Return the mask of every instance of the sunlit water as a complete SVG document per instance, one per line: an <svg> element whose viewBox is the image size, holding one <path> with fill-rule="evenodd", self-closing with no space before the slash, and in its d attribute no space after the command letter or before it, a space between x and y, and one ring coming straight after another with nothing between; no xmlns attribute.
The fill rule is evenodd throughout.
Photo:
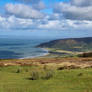
<svg viewBox="0 0 92 92"><path fill-rule="evenodd" d="M50 39L45 38L47 39L39 38L30 38L32 37L28 38L26 38L22 37L24 38L20 37L0 37L0 59L18 59L27 58L31 58L41 56L48 54L48 51L45 50L40 48L37 48L35 47L41 43L49 41Z"/></svg>

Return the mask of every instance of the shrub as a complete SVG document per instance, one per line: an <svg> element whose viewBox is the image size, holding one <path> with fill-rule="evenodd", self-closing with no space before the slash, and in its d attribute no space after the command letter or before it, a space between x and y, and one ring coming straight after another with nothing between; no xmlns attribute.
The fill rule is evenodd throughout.
<svg viewBox="0 0 92 92"><path fill-rule="evenodd" d="M25 69L25 72L29 72L29 70L27 69Z"/></svg>
<svg viewBox="0 0 92 92"><path fill-rule="evenodd" d="M29 79L33 80L44 79L48 80L49 79L53 77L54 75L54 71L52 69L48 69L48 67L46 65L44 68L39 70L40 69L36 70L38 69L33 69L35 70L31 71L31 75Z"/></svg>
<svg viewBox="0 0 92 92"><path fill-rule="evenodd" d="M20 73L22 71L19 69L17 69L16 73Z"/></svg>
<svg viewBox="0 0 92 92"><path fill-rule="evenodd" d="M63 66L59 67L58 66L57 70L64 70L66 68Z"/></svg>
<svg viewBox="0 0 92 92"><path fill-rule="evenodd" d="M86 53L78 54L78 57L92 57L92 52L84 52Z"/></svg>
<svg viewBox="0 0 92 92"><path fill-rule="evenodd" d="M47 70L45 77L44 75L44 79L49 79L53 77L54 76L54 72L50 70L48 72Z"/></svg>
<svg viewBox="0 0 92 92"><path fill-rule="evenodd" d="M47 65L44 65L43 69L44 71L48 70Z"/></svg>
<svg viewBox="0 0 92 92"><path fill-rule="evenodd" d="M53 77L54 75L54 71L50 69L46 70L44 70L44 76L43 74L42 79L47 79L47 80Z"/></svg>
<svg viewBox="0 0 92 92"><path fill-rule="evenodd" d="M33 80L36 80L40 78L40 74L39 71L35 70L31 71L31 78L29 79Z"/></svg>

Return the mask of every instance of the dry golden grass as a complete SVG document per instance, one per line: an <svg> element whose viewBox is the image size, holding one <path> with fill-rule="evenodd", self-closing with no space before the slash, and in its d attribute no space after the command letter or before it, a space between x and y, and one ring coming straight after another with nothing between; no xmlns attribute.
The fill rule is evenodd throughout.
<svg viewBox="0 0 92 92"><path fill-rule="evenodd" d="M0 60L0 66L17 66L15 65L22 66L34 66L32 65L37 66L42 66L47 65L51 67L69 67L67 68L71 67L69 68L74 67L75 67L79 68L77 67L84 68L92 67L92 58L84 58L72 57L68 57L66 58L41 58L27 59L12 59L4 60Z"/></svg>

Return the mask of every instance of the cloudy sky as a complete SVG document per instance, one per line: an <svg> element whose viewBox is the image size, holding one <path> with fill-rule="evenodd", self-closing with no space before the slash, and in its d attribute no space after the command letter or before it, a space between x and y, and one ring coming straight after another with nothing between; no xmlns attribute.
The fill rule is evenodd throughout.
<svg viewBox="0 0 92 92"><path fill-rule="evenodd" d="M84 36L92 36L91 33L92 35L92 0L0 0L0 33L6 33L7 30L11 30L15 32L21 30L21 32L17 32L17 34L18 34L25 31L29 30L33 32L33 31L37 30L39 34L40 30L41 32L45 31L44 32L48 31L48 33L52 32L53 33L57 32L57 34L59 34L61 33L63 37L63 34L75 35ZM11 31L10 32L11 34Z"/></svg>

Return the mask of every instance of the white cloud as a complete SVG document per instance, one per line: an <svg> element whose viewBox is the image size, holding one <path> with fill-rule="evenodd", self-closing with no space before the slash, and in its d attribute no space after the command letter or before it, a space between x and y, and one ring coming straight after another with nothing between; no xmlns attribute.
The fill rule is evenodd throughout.
<svg viewBox="0 0 92 92"><path fill-rule="evenodd" d="M45 4L42 2L38 2L40 3L33 4L32 6L34 9L41 10L46 8Z"/></svg>
<svg viewBox="0 0 92 92"><path fill-rule="evenodd" d="M55 5L54 12L55 13L51 14L44 15L40 10L44 8L44 4L40 1L42 0L35 1L37 0L21 0L19 1L30 2L34 4L31 6L21 3L23 4L16 3L18 4L6 4L6 14L10 14L9 15L8 17L0 17L0 28L17 29L26 29L35 30L33 29L38 30L60 30L58 31L66 30L86 30L84 29L91 30L92 28L92 10L91 1L89 0L90 3L86 4L88 3L84 2L86 0L73 0L69 3L61 3L61 2ZM36 2L38 6L39 3L39 7L37 9ZM64 16L66 18L63 18L63 14Z"/></svg>
<svg viewBox="0 0 92 92"><path fill-rule="evenodd" d="M33 26L34 23L33 22L30 18L30 20L28 19L23 19L17 18L13 16L11 16L7 18L1 17L0 18L0 27L5 29L8 28L8 29L11 28L15 28L13 29L18 28L27 28L29 26L27 25Z"/></svg>
<svg viewBox="0 0 92 92"><path fill-rule="evenodd" d="M82 20L78 21L80 20L66 20L68 19L64 20L66 19L60 20L48 20L48 18L35 20L36 19L26 19L16 18L15 16L11 16L7 18L3 17L0 16L0 28L3 29L1 28L6 29L4 28L13 29L26 29L35 30L33 29L38 30L53 30L51 31L58 30L60 31L65 30L73 30L77 29L75 30L79 29L83 29L81 30L88 29L86 30L92 29L92 21Z"/></svg>
<svg viewBox="0 0 92 92"><path fill-rule="evenodd" d="M13 0L15 1L19 1L17 2L21 1L20 2L28 3L32 3L32 4L41 2L41 0Z"/></svg>
<svg viewBox="0 0 92 92"><path fill-rule="evenodd" d="M32 8L34 8L38 10L41 10L46 8L45 3L41 0L13 0L19 2L26 4L31 4Z"/></svg>
<svg viewBox="0 0 92 92"><path fill-rule="evenodd" d="M69 19L80 20L92 20L92 0L71 0L71 3L63 3L61 2L55 5L54 12L61 14L62 13L63 14L65 18Z"/></svg>
<svg viewBox="0 0 92 92"><path fill-rule="evenodd" d="M71 0L71 4L77 6L83 7L88 6L92 6L92 0Z"/></svg>
<svg viewBox="0 0 92 92"><path fill-rule="evenodd" d="M29 5L19 4L6 4L5 9L6 7L6 12L11 15L15 15L16 17L25 18L32 18L37 19L45 17L44 16L44 14L37 10L32 8L33 7L27 6Z"/></svg>

